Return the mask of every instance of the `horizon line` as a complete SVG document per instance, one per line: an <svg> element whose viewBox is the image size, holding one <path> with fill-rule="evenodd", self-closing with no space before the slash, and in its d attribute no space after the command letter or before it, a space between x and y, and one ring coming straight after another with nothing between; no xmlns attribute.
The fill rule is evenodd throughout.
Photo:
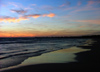
<svg viewBox="0 0 100 72"><path fill-rule="evenodd" d="M81 36L40 36L30 37L26 36L28 37L0 37L1 38L40 38L45 37L43 38L47 37L49 38L58 37L91 37L96 36L100 36L100 35L83 35Z"/></svg>

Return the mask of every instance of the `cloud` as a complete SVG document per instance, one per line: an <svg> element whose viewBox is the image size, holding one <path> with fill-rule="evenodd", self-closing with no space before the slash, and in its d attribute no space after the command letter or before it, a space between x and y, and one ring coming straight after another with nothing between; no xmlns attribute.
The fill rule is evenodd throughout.
<svg viewBox="0 0 100 72"><path fill-rule="evenodd" d="M100 20L99 19L97 20L73 20L71 21L80 22L92 24L100 24Z"/></svg>
<svg viewBox="0 0 100 72"><path fill-rule="evenodd" d="M31 6L36 6L36 4L31 4Z"/></svg>
<svg viewBox="0 0 100 72"><path fill-rule="evenodd" d="M62 4L62 5L59 6L61 7L66 6L64 5L66 4Z"/></svg>
<svg viewBox="0 0 100 72"><path fill-rule="evenodd" d="M50 12L50 11L55 9L55 7L48 5L44 5L40 7L41 8L36 7L41 10L46 10Z"/></svg>
<svg viewBox="0 0 100 72"><path fill-rule="evenodd" d="M28 14L30 15L26 15L22 16L27 18L28 17L30 17L37 18L41 16L41 14Z"/></svg>
<svg viewBox="0 0 100 72"><path fill-rule="evenodd" d="M88 4L86 5L98 4L100 3L100 0L92 0L88 1Z"/></svg>
<svg viewBox="0 0 100 72"><path fill-rule="evenodd" d="M13 17L2 17L1 19L0 17L0 22L19 22L23 20L28 20L28 18L22 17L17 18Z"/></svg>
<svg viewBox="0 0 100 72"><path fill-rule="evenodd" d="M75 7L71 9L73 9L73 11L69 13L76 13L84 11L95 11L98 10L96 11L100 10L100 7L96 7L98 6L99 3L100 5L100 0L90 0L86 1L87 3L85 6L81 7L79 6L81 5L83 0L79 0L79 2L77 4L76 9ZM70 8L70 7L69 6L69 8ZM67 9L66 8L66 10L67 10Z"/></svg>
<svg viewBox="0 0 100 72"><path fill-rule="evenodd" d="M22 16L27 18L30 17L37 18L43 16L44 17L48 16L46 17L54 17L56 15L54 13L51 13L47 14L42 14L44 15L38 14L32 14Z"/></svg>
<svg viewBox="0 0 100 72"><path fill-rule="evenodd" d="M24 9L20 10L17 10L11 9L12 12L17 12L15 13L22 14L27 13L27 10L22 10Z"/></svg>
<svg viewBox="0 0 100 72"><path fill-rule="evenodd" d="M59 6L62 7L67 6L71 4L69 1L65 1L67 2Z"/></svg>
<svg viewBox="0 0 100 72"><path fill-rule="evenodd" d="M53 13L49 13L51 14L42 14L44 15L38 14L31 14L18 17L19 18L13 17L4 16L6 17L0 17L0 22L19 22L25 20L29 20L30 17L35 18L37 18L41 16L46 17L44 16L50 17L54 17L56 15Z"/></svg>
<svg viewBox="0 0 100 72"><path fill-rule="evenodd" d="M78 8L75 10L69 13L75 13L85 11L90 11L94 10L92 11L100 10L100 7L96 8L98 7L88 6L90 5L86 6L83 7L79 8Z"/></svg>
<svg viewBox="0 0 100 72"><path fill-rule="evenodd" d="M54 17L56 15L53 13L49 13L51 14L44 14L41 16L46 17L44 16L50 17Z"/></svg>
<svg viewBox="0 0 100 72"><path fill-rule="evenodd" d="M15 8L19 8L23 6L19 3L15 2L10 2L7 4L14 6Z"/></svg>
<svg viewBox="0 0 100 72"><path fill-rule="evenodd" d="M88 5L90 5L94 4L94 1L88 1Z"/></svg>
<svg viewBox="0 0 100 72"><path fill-rule="evenodd" d="M23 20L30 20L26 17L19 17L17 20L17 22L19 22Z"/></svg>

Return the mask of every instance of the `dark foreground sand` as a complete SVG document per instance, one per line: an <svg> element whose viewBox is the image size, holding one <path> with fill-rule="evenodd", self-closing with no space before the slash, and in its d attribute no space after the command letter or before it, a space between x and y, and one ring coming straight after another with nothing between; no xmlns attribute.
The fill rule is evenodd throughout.
<svg viewBox="0 0 100 72"><path fill-rule="evenodd" d="M90 71L94 72L98 72L100 67L99 68L100 61L99 57L100 58L99 54L100 56L100 38L93 38L94 42L95 41L92 45L88 46L79 46L85 49L92 49L89 51L84 52L76 53L77 57L75 59L79 61L77 62L63 63L50 63L46 64L48 63L42 64L30 65L21 67L8 70L2 72L58 72L56 71L63 72L74 72L72 71L80 72L84 72L82 71L87 72L92 72Z"/></svg>

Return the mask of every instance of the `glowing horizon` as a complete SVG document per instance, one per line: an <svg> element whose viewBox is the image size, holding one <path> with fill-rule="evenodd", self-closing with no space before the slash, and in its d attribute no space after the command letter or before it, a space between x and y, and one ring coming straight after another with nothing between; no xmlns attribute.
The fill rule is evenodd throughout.
<svg viewBox="0 0 100 72"><path fill-rule="evenodd" d="M75 36L92 35L100 35L100 1L98 0L89 0L85 1L81 0L10 0L8 1L4 0L0 0L0 37L43 37L47 36L51 37L56 36Z"/></svg>

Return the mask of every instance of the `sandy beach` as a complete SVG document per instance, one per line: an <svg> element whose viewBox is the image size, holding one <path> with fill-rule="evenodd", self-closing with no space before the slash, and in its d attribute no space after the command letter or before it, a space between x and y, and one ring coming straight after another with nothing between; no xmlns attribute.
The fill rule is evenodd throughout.
<svg viewBox="0 0 100 72"><path fill-rule="evenodd" d="M83 49L80 47L74 47L76 46L70 48L64 49L63 49L51 52L42 54L42 55L34 57L30 57L24 61L20 64L15 66L12 66L7 68L1 69L3 70L7 70L15 68L17 68L30 65L43 64L45 64L50 63L48 64L55 63L64 63L77 62L77 60L75 58L78 56L74 54L77 53L86 51L90 51L92 49Z"/></svg>
<svg viewBox="0 0 100 72"><path fill-rule="evenodd" d="M73 70L76 71L91 71L95 70L94 71L98 70L99 66L98 68L99 62L99 56L98 58L99 53L98 51L100 47L99 45L100 41L100 39L98 38L93 39L93 42L89 43L89 45L85 45L77 47L74 47L76 46L67 49L63 49L47 53L43 54L39 56L33 57L31 57L27 59L19 65L14 67L12 68L14 69L8 68L9 69L2 71L5 72L41 72L39 71L44 72L50 71L48 72L55 71L65 71L72 72ZM90 42L89 40L88 42Z"/></svg>
<svg viewBox="0 0 100 72"><path fill-rule="evenodd" d="M40 56L35 57L31 57L27 59L23 62L22 63L21 65L23 66L28 65L38 64L51 63L66 63L73 62L77 62L77 60L75 60L76 55L74 54L76 53L85 51L89 51L91 49L84 49L77 47L71 47L71 48L59 50L48 53L43 54Z"/></svg>

